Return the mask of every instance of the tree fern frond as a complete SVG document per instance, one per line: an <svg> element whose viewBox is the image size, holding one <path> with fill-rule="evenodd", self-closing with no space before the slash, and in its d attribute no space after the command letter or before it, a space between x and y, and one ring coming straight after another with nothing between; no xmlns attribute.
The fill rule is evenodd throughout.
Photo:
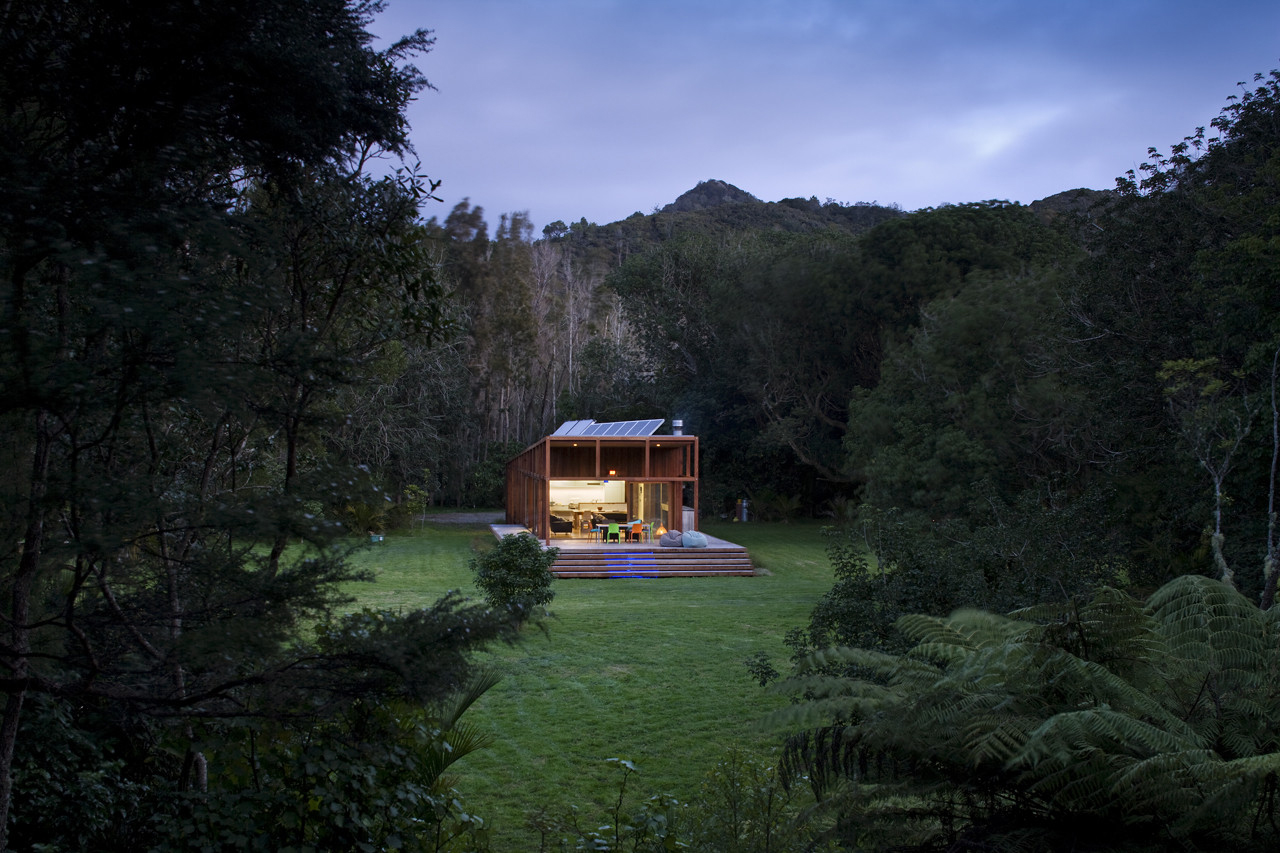
<svg viewBox="0 0 1280 853"><path fill-rule="evenodd" d="M1101 749L1111 754L1123 754L1139 757L1166 752L1178 752L1200 748L1200 744L1119 712L1101 708L1054 714L1032 732L1022 752L1011 761L1011 766L1031 766L1049 756L1060 756L1083 749Z"/></svg>
<svg viewBox="0 0 1280 853"><path fill-rule="evenodd" d="M1271 726L1258 726L1258 720L1264 719L1267 712L1264 705L1247 696L1238 696L1225 711L1217 738L1217 748L1225 760L1233 760L1277 751L1276 734Z"/></svg>
<svg viewBox="0 0 1280 853"><path fill-rule="evenodd" d="M1256 670L1273 650L1266 641L1267 633L1261 611L1234 589L1216 580L1196 575L1187 575L1170 582L1151 596L1147 605L1172 654L1190 661L1203 661L1218 669Z"/></svg>
<svg viewBox="0 0 1280 853"><path fill-rule="evenodd" d="M834 646L813 651L800 660L797 668L800 673L809 672L837 667L857 666L879 673L889 674L901 665L901 657L871 650L842 646Z"/></svg>
<svg viewBox="0 0 1280 853"><path fill-rule="evenodd" d="M904 615L895 622L895 627L917 644L941 644L972 648L990 644L1004 642L1028 629L1030 625L981 610L961 609L946 617L936 617L917 614Z"/></svg>
<svg viewBox="0 0 1280 853"><path fill-rule="evenodd" d="M1227 761L1218 762L1208 769L1205 776L1206 780L1222 780L1242 778L1249 778L1260 779L1268 775L1280 775L1280 752L1274 752L1263 755L1253 756Z"/></svg>
<svg viewBox="0 0 1280 853"><path fill-rule="evenodd" d="M974 765L991 762L1007 765L1012 758L1024 751L1027 742L1038 721L1029 717L996 718L989 716L969 724L961 734L965 748L971 754L970 763Z"/></svg>
<svg viewBox="0 0 1280 853"><path fill-rule="evenodd" d="M1111 780L1119 769L1117 758L1100 749L1086 748L1056 755L1042 767L1037 767L1035 773L1024 775L1023 780L1028 793L1045 799L1057 809L1068 812L1106 811L1111 801Z"/></svg>
<svg viewBox="0 0 1280 853"><path fill-rule="evenodd" d="M910 657L941 666L945 667L963 661L972 653L972 649L962 645L944 642L923 642L912 648L908 653Z"/></svg>
<svg viewBox="0 0 1280 853"><path fill-rule="evenodd" d="M954 628L947 617L934 616L922 614L907 614L898 618L894 624L895 628L915 644L924 643L946 644L965 647L971 646L966 636Z"/></svg>
<svg viewBox="0 0 1280 853"><path fill-rule="evenodd" d="M1075 610L1073 603L1069 602L1052 602L1032 605L1014 610L1008 614L1011 619L1039 625L1056 622L1066 621L1072 618Z"/></svg>
<svg viewBox="0 0 1280 853"><path fill-rule="evenodd" d="M1216 786L1211 781L1223 763L1212 750L1187 750L1179 752L1158 754L1133 763L1116 777L1112 787L1117 800L1128 811L1156 816L1176 834L1182 834L1191 823L1202 824L1201 819L1191 817L1201 809Z"/></svg>
<svg viewBox="0 0 1280 853"><path fill-rule="evenodd" d="M840 696L858 696L870 699L885 698L897 695L890 686L874 681L817 674L790 677L781 683L787 690L800 693L814 699L824 699Z"/></svg>
<svg viewBox="0 0 1280 853"><path fill-rule="evenodd" d="M864 697L845 696L820 699L789 706L766 715L762 721L766 727L782 729L796 729L813 728L827 724L834 720L855 720L867 725L866 719L879 713L885 708L885 703Z"/></svg>
<svg viewBox="0 0 1280 853"><path fill-rule="evenodd" d="M1118 660L1131 661L1148 658L1153 654L1158 654L1163 644L1163 639L1156 630L1156 623L1144 603L1118 590L1108 588L1103 590L1092 600L1079 609L1079 621L1083 642L1082 655L1092 661L1105 663Z"/></svg>
<svg viewBox="0 0 1280 853"><path fill-rule="evenodd" d="M1196 769L1197 792L1200 796L1181 816L1180 824L1190 827L1199 826L1210 820L1226 815L1257 811L1260 806L1266 806L1266 800L1275 798L1275 781L1280 774L1280 752L1234 760L1206 762ZM1268 807L1275 809L1273 801Z"/></svg>
<svg viewBox="0 0 1280 853"><path fill-rule="evenodd" d="M1038 626L1031 622L977 608L960 608L951 613L948 620L954 628L969 636L976 637L982 644L1000 643L1013 639L1017 639L1030 630L1035 630Z"/></svg>

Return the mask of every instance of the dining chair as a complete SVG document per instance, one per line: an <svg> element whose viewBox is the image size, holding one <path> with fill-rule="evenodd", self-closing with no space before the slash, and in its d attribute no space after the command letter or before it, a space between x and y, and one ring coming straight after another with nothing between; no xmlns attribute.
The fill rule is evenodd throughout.
<svg viewBox="0 0 1280 853"><path fill-rule="evenodd" d="M643 526L642 522L633 522L630 526L629 541L634 542L642 542L642 530Z"/></svg>
<svg viewBox="0 0 1280 853"><path fill-rule="evenodd" d="M620 529L619 525L615 523L608 524L607 541L620 542Z"/></svg>

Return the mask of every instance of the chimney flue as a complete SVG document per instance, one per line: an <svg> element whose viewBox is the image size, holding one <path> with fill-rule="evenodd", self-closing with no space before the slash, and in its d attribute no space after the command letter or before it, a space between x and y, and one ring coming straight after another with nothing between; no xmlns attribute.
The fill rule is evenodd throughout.
<svg viewBox="0 0 1280 853"><path fill-rule="evenodd" d="M683 435L683 420L677 419L672 419L672 425L673 435L678 436Z"/></svg>

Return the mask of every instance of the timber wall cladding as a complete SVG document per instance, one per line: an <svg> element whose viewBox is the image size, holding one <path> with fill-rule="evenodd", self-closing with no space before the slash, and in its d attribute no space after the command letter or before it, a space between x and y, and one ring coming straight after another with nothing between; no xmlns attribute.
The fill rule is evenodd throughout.
<svg viewBox="0 0 1280 853"><path fill-rule="evenodd" d="M551 445L551 479L584 480L609 477L621 479L687 477L691 476L691 454L688 446L660 447L652 445L648 448L649 470L645 472L645 446L626 446L601 445L599 469L596 466L596 449L594 445L569 446L556 442Z"/></svg>

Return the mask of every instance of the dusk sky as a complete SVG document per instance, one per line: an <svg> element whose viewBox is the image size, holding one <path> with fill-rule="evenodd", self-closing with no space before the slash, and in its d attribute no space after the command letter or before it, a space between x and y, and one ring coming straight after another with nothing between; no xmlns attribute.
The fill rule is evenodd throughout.
<svg viewBox="0 0 1280 853"><path fill-rule="evenodd" d="M1241 82L1280 66L1280 3L1275 0L1096 0L429 0L391 0L372 30L387 37L427 27L438 42L417 64L438 90L424 92L410 110L414 144L426 174L445 182L423 214L443 218L464 196L483 208L491 228L503 212L528 211L538 233L550 221L606 223L665 205L703 179L723 179L767 202L796 197L899 204L904 210L995 198L1027 203L1072 187L1112 188L1116 177L1143 162L1149 145L1164 149L1213 120Z"/></svg>

